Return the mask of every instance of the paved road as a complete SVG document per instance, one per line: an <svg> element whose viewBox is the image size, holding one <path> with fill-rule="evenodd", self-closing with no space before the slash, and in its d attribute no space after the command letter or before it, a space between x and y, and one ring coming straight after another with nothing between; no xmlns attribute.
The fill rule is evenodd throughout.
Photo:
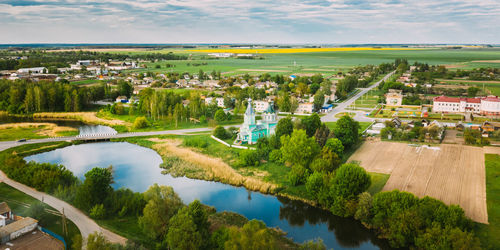
<svg viewBox="0 0 500 250"><path fill-rule="evenodd" d="M213 129L211 128L195 128L191 129L168 130L162 131L139 132L121 133L113 135L113 134L102 136L94 136L96 137L91 136L86 138L123 138L130 137L149 136L160 135L177 134L175 135L190 133L210 131ZM25 142L10 141L6 141L0 142L0 151L6 150L6 149L26 144L42 143L49 142L68 141L72 141L82 139L76 136L70 137L59 137L39 139L30 139ZM230 125L233 126L238 127L238 125ZM225 127L230 127L229 125Z"/></svg>
<svg viewBox="0 0 500 250"><path fill-rule="evenodd" d="M127 239L123 237L101 227L78 209L59 199L49 195L45 193L40 192L34 189L23 184L17 182L8 178L1 170L0 173L0 182L4 182L9 185L24 193L33 197L47 204L56 209L60 212L65 214L67 218L77 225L81 233L83 238L87 238L90 233L97 232L102 232L105 237L110 241L114 243L119 243L123 245L126 243Z"/></svg>
<svg viewBox="0 0 500 250"><path fill-rule="evenodd" d="M321 118L322 122L332 122L337 120L339 119L334 116L336 115L343 112L354 112L357 114L354 118L355 120L360 121L370 122L374 120L371 118L365 116L366 112L362 111L360 111L346 110L346 108L352 104L359 98L372 89L378 86L381 82L386 80L396 72L394 71L388 74L383 78L374 84L367 88L361 88L361 91L354 96L347 100L343 102L338 104L333 110Z"/></svg>

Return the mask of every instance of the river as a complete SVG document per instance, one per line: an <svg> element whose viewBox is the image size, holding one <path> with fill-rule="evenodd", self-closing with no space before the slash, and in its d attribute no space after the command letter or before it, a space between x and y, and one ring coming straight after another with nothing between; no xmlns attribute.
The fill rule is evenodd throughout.
<svg viewBox="0 0 500 250"><path fill-rule="evenodd" d="M153 150L124 142L105 142L75 145L31 156L24 158L28 161L46 162L62 164L74 173L78 178L83 179L85 173L94 167L104 167L113 166L114 174L114 188L120 188L125 187L137 192L144 192L150 185L155 183L172 186L186 204L196 199L207 205L213 206L219 211L232 211L243 215L249 219L256 219L264 221L268 227L278 227L288 234L287 236L300 243L312 239L321 238L328 248L339 249L355 248L360 249L384 249L388 248L387 242L376 238L375 234L353 219L347 219L335 216L328 212L311 206L301 202L250 191L243 188L215 182L196 180L183 177L175 178L169 175L162 174L162 169L158 167L162 162L162 158Z"/></svg>

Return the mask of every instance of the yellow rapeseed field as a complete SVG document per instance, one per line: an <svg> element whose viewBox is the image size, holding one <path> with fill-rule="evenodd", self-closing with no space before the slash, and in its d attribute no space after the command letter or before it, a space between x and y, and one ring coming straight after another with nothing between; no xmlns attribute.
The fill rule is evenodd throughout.
<svg viewBox="0 0 500 250"><path fill-rule="evenodd" d="M191 50L187 50L192 52L213 53L230 53L253 54L266 54L289 53L298 53L321 52L327 52L358 51L364 51L387 50L420 50L417 48L385 48L363 47L345 47L341 48L280 48L268 49L264 48L246 49L211 49Z"/></svg>

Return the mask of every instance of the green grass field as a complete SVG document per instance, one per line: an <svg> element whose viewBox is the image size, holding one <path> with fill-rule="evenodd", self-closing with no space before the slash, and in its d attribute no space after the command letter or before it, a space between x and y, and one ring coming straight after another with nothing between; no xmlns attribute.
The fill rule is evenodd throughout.
<svg viewBox="0 0 500 250"><path fill-rule="evenodd" d="M4 129L0 129L0 141L9 141L18 140L23 138L28 139L34 139L47 138L47 136L45 136L37 134L37 131L41 130L40 129L40 128L8 128Z"/></svg>
<svg viewBox="0 0 500 250"><path fill-rule="evenodd" d="M23 193L15 189L4 183L0 183L0 202L6 201L12 210L14 214L21 216L29 216L29 210L28 206L40 202L34 198ZM67 219L67 225L68 233L67 235L63 234L62 225L62 217L46 212L42 215L44 218L40 224L40 225L61 236L64 238L69 248L72 243L72 238L76 235L81 235L79 230L74 223ZM55 209L45 204L44 206L46 209L55 210Z"/></svg>
<svg viewBox="0 0 500 250"><path fill-rule="evenodd" d="M101 80L93 79L89 79L87 80L83 80L71 82L71 84L76 85L86 85L99 83L103 82Z"/></svg>
<svg viewBox="0 0 500 250"><path fill-rule="evenodd" d="M354 105L350 105L349 108L355 110L361 108L365 109L370 108L375 108L378 104L380 94L384 91L382 91L377 89L373 89L368 92L362 96L354 102Z"/></svg>
<svg viewBox="0 0 500 250"><path fill-rule="evenodd" d="M359 122L360 128L359 126L359 131L360 133L364 131L371 123L372 122ZM325 124L330 128L328 129L333 129L335 126L336 122L325 122Z"/></svg>
<svg viewBox="0 0 500 250"><path fill-rule="evenodd" d="M440 64L449 65L457 65L449 69L468 69L480 67L500 67L500 63L483 62L489 60L498 60L500 57L500 49L496 48L484 48L482 49L461 49L457 50L443 49L404 50L354 51L315 52L307 53L273 54L260 54L265 59L237 59L233 58L209 59L200 59L208 53L190 52L180 49L171 50L170 49L155 51L153 52L167 53L171 51L176 53L183 54L187 53L192 55L191 60L176 60L164 61L157 63L149 63L147 69L139 69L133 71L140 72L150 71L155 72L185 72L196 73L201 69L206 72L210 72L213 70L220 71L226 75L245 74L245 73L254 74L268 73L273 75L276 74L310 74L319 73L327 75L332 75L340 71L344 72L353 66L370 64L375 65L386 62L392 62L397 58L407 58L411 64L415 61L424 62L434 65ZM165 68L167 63L176 66L171 68ZM155 68L155 64L161 64L160 70ZM128 53L145 53L138 50L137 52L125 52Z"/></svg>
<svg viewBox="0 0 500 250"><path fill-rule="evenodd" d="M366 191L368 192L372 195L373 195L381 191L385 185L390 176L390 174L385 174L370 172L369 174L371 178L371 184L368 190Z"/></svg>
<svg viewBox="0 0 500 250"><path fill-rule="evenodd" d="M480 224L476 224L476 232L480 239L482 247L485 249L500 249L500 155L494 154L486 154L485 157L486 179L486 185L487 205L489 225Z"/></svg>

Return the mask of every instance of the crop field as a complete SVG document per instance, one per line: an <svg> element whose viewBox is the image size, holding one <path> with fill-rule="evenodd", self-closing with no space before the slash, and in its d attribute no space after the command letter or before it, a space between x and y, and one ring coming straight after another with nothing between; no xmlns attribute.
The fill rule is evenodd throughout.
<svg viewBox="0 0 500 250"><path fill-rule="evenodd" d="M486 197L484 153L482 148L469 146L443 144L438 147L413 146L400 143L380 142L366 142L350 157L349 161L358 161L367 171L380 173L391 174L383 190L388 191L396 189L413 193L419 197L429 196L441 200L447 204L458 204L463 208L467 216L480 223L488 223L488 216L486 204Z"/></svg>
<svg viewBox="0 0 500 250"><path fill-rule="evenodd" d="M500 81L475 81L471 80L451 79L436 79L441 83L440 85L456 86L457 85L465 87L475 86L481 89L484 87L485 89L486 94L497 95L495 96L500 96Z"/></svg>
<svg viewBox="0 0 500 250"><path fill-rule="evenodd" d="M306 51L295 52L289 49L271 49L267 52L279 50L278 52L257 54L263 59L207 58L207 54L215 50L202 50L174 49L152 50L122 51L113 53L133 54L148 53L166 53L171 52L190 55L190 60L170 60L147 64L148 68L133 71L140 72L150 71L155 72L184 72L197 73L200 69L206 72L221 71L224 75L255 74L268 73L272 75L279 74L312 74L319 73L328 76L333 75L340 71L344 72L354 66L371 64L376 65L382 63L392 62L397 58L407 58L411 64L415 61L424 62L434 65L438 64L445 65L459 65L455 68L468 69L478 67L500 67L500 49L492 48L461 49L457 50L445 49L381 49L338 51L323 51L319 49L301 49ZM235 53L242 53L234 49L227 49ZM175 65L167 69L166 64ZM154 68L158 63L162 68Z"/></svg>

